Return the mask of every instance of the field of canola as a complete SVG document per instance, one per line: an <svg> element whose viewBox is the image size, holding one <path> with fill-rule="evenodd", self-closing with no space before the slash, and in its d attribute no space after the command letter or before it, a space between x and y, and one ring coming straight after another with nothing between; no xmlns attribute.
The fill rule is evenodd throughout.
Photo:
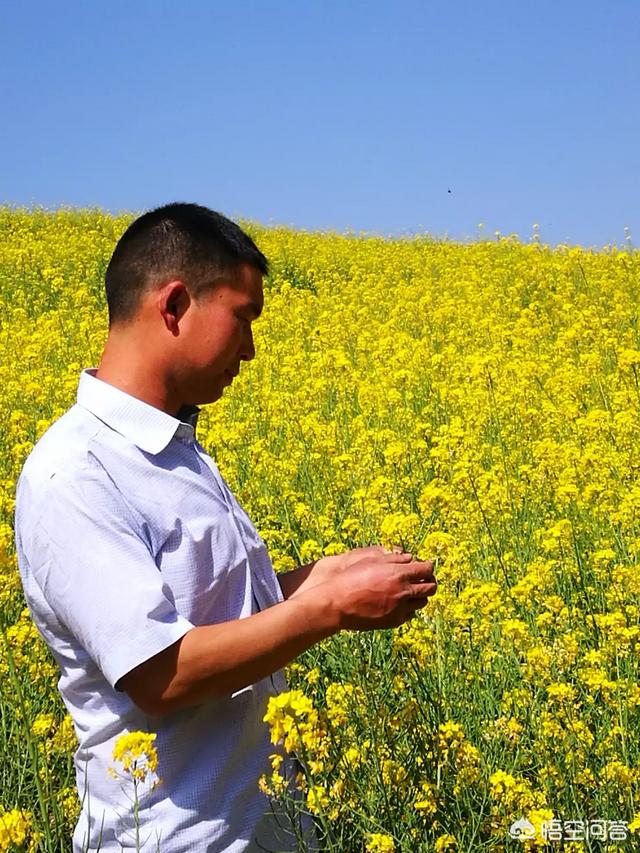
<svg viewBox="0 0 640 853"><path fill-rule="evenodd" d="M272 703L268 717L273 737L301 756L305 806L333 836L328 849L348 853L480 851L634 849L640 824L640 571L640 253L629 248L592 251L505 238L463 245L422 239L388 240L248 227L271 263L263 317L255 325L257 356L219 403L204 409L197 434L254 520L279 571L319 556L370 543L400 544L422 558L438 558L439 591L419 617L396 631L339 635L311 650L289 668L291 691ZM129 220L94 212L0 211L0 849L66 853L78 806L71 767L76 738L56 690L58 672L25 611L13 550L14 485L27 453L49 424L74 402L79 370L98 363L107 327L101 276L117 238ZM519 819L531 821L536 837L512 841L508 828ZM162 776L162 760L147 737L136 745L154 769ZM133 786L135 742L117 765ZM277 797L282 786L277 758L273 775L260 782ZM563 841L543 838L543 822L563 833Z"/></svg>

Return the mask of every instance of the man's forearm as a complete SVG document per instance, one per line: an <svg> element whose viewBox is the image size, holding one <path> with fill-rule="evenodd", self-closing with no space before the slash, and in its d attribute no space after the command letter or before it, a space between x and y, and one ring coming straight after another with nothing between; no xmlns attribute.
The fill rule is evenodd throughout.
<svg viewBox="0 0 640 853"><path fill-rule="evenodd" d="M297 596L328 580L343 568L349 564L349 557L352 562L362 557L364 554L383 551L376 546L370 548L361 549L344 554L325 556L291 571L276 575L285 599Z"/></svg>
<svg viewBox="0 0 640 853"><path fill-rule="evenodd" d="M304 565L290 571L277 574L277 579L281 589L284 598L287 599L297 593L309 578L312 573L317 561Z"/></svg>
<svg viewBox="0 0 640 853"><path fill-rule="evenodd" d="M136 702L150 713L162 715L202 701L208 697L229 695L272 674L316 643L336 632L340 627L329 596L307 593L240 620L193 628L178 642L125 677L123 686Z"/></svg>

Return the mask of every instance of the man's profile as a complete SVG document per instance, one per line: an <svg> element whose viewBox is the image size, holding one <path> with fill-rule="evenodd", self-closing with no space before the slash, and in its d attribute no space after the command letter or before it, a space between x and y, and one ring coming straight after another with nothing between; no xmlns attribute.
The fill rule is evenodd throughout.
<svg viewBox="0 0 640 853"><path fill-rule="evenodd" d="M436 588L432 565L373 546L326 558L276 577L262 539L195 435L199 406L217 401L255 351L252 326L264 308L263 278L269 263L250 237L226 217L195 204L170 204L135 219L118 242L105 275L110 330L99 366L81 371L76 402L41 438L25 463L16 492L16 543L21 577L31 615L61 668L60 692L74 722L80 745L75 757L77 787L84 806L73 839L73 852L98 849L110 853L133 846L135 818L147 850L174 853L297 849L278 824L257 784L273 751L263 719L268 698L286 687L281 668L315 643L343 629L360 630L400 625L422 607ZM108 772L115 740L126 731L155 731L161 784L142 801L138 816Z"/></svg>

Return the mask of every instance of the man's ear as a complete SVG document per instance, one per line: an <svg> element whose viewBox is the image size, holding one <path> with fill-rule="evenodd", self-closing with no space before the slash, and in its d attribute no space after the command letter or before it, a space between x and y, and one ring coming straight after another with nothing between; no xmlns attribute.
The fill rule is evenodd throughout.
<svg viewBox="0 0 640 853"><path fill-rule="evenodd" d="M168 330L176 336L179 332L179 323L191 303L191 298L185 284L179 280L174 280L161 286L157 293L157 306Z"/></svg>

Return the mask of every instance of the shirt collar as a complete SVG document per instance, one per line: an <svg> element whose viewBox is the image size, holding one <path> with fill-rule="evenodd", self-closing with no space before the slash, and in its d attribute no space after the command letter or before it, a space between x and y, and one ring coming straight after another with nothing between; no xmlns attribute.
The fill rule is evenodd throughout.
<svg viewBox="0 0 640 853"><path fill-rule="evenodd" d="M88 368L81 372L78 386L77 399L78 404L92 413L108 426L122 435L145 452L155 455L163 451L175 436L193 439L200 409L196 406L183 405L175 417L147 403L96 377L97 368Z"/></svg>

